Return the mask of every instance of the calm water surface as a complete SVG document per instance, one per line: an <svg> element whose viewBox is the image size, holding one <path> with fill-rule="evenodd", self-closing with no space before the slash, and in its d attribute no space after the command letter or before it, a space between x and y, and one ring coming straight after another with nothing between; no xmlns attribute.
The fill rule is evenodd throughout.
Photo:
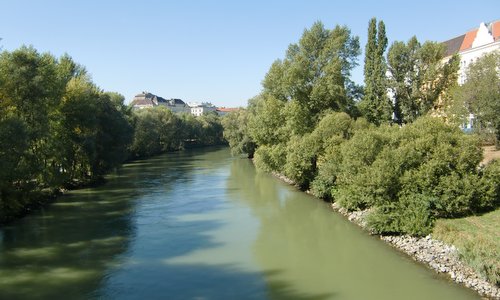
<svg viewBox="0 0 500 300"><path fill-rule="evenodd" d="M258 173L248 160L231 158L227 149L207 149L168 154L155 158L126 165L110 177L108 183L100 187L73 191L48 208L0 229L0 299L385 299L480 299L477 295L437 275L364 232L328 209L328 205L289 186L266 174Z"/></svg>

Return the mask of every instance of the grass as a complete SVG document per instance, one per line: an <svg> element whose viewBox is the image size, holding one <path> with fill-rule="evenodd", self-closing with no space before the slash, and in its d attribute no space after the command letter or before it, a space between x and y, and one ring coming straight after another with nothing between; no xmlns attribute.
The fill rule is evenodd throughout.
<svg viewBox="0 0 500 300"><path fill-rule="evenodd" d="M456 219L441 219L437 221L433 232L433 236L457 247L462 258L467 263L489 281L497 286L500 286L500 208L496 210L482 215Z"/></svg>
<svg viewBox="0 0 500 300"><path fill-rule="evenodd" d="M500 159L500 150L496 149L495 146L485 146L484 148L483 146L484 156L483 160L481 163L485 165L486 164L491 161L495 159Z"/></svg>

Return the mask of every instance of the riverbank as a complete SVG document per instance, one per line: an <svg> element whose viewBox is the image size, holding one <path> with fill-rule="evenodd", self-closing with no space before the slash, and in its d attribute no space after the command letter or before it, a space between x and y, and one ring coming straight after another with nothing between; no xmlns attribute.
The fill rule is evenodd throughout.
<svg viewBox="0 0 500 300"><path fill-rule="evenodd" d="M76 182L76 181L61 187L53 189L39 189L31 191L25 194L21 193L15 195L11 195L12 199L15 199L17 204L15 207L9 207L10 211L8 215L0 214L0 226L5 225L25 217L33 212L49 206L67 191L99 186L105 183L106 181L104 177L99 177L94 180L85 182Z"/></svg>
<svg viewBox="0 0 500 300"><path fill-rule="evenodd" d="M415 260L423 263L437 272L449 275L452 280L476 291L482 296L494 299L500 299L500 288L499 288L485 280L478 274L460 258L457 248L453 245L448 244L429 235L425 237L414 237L407 235L379 235L380 239L388 243L392 246L405 253ZM348 220L367 230L365 218L369 212L368 210L350 212L334 203L331 206L333 210L347 217Z"/></svg>
<svg viewBox="0 0 500 300"><path fill-rule="evenodd" d="M448 244L429 235L425 237L415 237L407 235L379 235L379 238L392 246L408 255L413 259L426 265L437 273L446 274L450 277L450 279L475 291L482 296L493 299L500 299L500 288L489 282L476 272L461 259L456 246ZM345 217L353 223L368 231L365 219L370 210L358 211L349 211L335 203L331 203L331 208ZM274 172L273 175L288 184L297 186L292 180L280 174ZM307 191L305 192L311 194Z"/></svg>

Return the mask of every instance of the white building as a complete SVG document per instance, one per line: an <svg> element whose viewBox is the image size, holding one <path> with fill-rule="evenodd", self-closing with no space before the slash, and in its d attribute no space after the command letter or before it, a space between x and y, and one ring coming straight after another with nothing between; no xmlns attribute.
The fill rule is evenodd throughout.
<svg viewBox="0 0 500 300"><path fill-rule="evenodd" d="M192 115L196 116L200 116L204 114L212 111L216 111L216 107L213 105L209 103L202 103L200 104L192 104L191 109L190 111Z"/></svg>
<svg viewBox="0 0 500 300"><path fill-rule="evenodd" d="M446 59L449 59L452 55L457 53L460 57L460 67L458 77L458 82L460 85L466 83L466 71L469 65L485 54L500 50L500 20L499 20L488 23L481 23L478 28L472 29L464 34L444 42L446 46ZM472 129L474 122L474 115L470 114L468 122L464 127L468 129Z"/></svg>
<svg viewBox="0 0 500 300"><path fill-rule="evenodd" d="M135 109L139 109L150 108L160 106L164 106L171 110L172 112L177 113L184 113L182 112L189 113L190 111L190 107L180 99L168 99L168 100L148 92L142 92L134 97L130 105Z"/></svg>

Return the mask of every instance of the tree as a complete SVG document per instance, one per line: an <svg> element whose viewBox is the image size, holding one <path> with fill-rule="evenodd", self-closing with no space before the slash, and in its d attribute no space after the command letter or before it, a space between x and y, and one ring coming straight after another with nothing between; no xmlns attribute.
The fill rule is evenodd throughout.
<svg viewBox="0 0 500 300"><path fill-rule="evenodd" d="M165 107L155 107L157 108L143 109L135 113L136 120L133 141L131 147L132 154L136 157L147 157L159 154L166 151L177 150L184 147L184 139L198 139L198 136L192 137L195 132L191 127L188 133L184 130L192 124L181 119L175 115L172 111ZM193 118L187 118L193 122L197 121Z"/></svg>
<svg viewBox="0 0 500 300"><path fill-rule="evenodd" d="M258 145L269 145L278 144L286 141L288 137L288 134L284 125L286 123L285 114L285 103L271 96L263 96L255 99L254 115L248 120L248 132L252 140Z"/></svg>
<svg viewBox="0 0 500 300"><path fill-rule="evenodd" d="M255 151L255 142L251 138L248 132L248 123L250 115L249 110L241 108L241 109L232 112L222 118L222 124L224 129L223 134L224 138L228 141L231 151L232 155L247 154L251 159Z"/></svg>
<svg viewBox="0 0 500 300"><path fill-rule="evenodd" d="M213 112L209 112L197 118L197 120L201 125L202 130L202 134L199 142L202 145L219 145L223 144L224 140L223 135L223 127L219 116L214 110Z"/></svg>
<svg viewBox="0 0 500 300"><path fill-rule="evenodd" d="M387 68L384 54L387 47L387 39L385 31L385 25L382 20L378 22L378 32L376 18L372 18L369 23L368 32L368 40L365 49L365 59L364 72L365 90L363 99L360 105L361 110L369 121L378 125L390 120L392 111L387 94L386 72Z"/></svg>
<svg viewBox="0 0 500 300"><path fill-rule="evenodd" d="M50 131L54 108L58 106L66 85L65 78L61 77L58 66L58 62L55 57L47 53L40 54L32 47L23 47L12 52L4 51L0 56L0 120L10 119L15 120L25 128L27 146L25 151L18 153L23 172L16 172L20 177L15 180L18 188L25 189L31 189L35 186L43 187L46 183L45 173L51 154ZM1 143L7 143L7 139ZM4 124L14 124L9 122ZM9 145L4 145L9 149Z"/></svg>
<svg viewBox="0 0 500 300"><path fill-rule="evenodd" d="M346 27L337 26L332 30L325 29L321 22L316 22L311 28L305 30L298 43L289 45L285 58L274 62L266 76L263 82L264 94L270 96L279 101L287 102L294 101L300 106L301 111L307 113L312 125L316 122L321 112L327 109L332 109L336 111L350 111L354 105L354 100L347 95L355 95L356 91L351 92L347 90L356 88L349 79L351 70L357 65L356 58L360 52L358 38L351 36L350 30ZM312 131L311 127L305 131Z"/></svg>
<svg viewBox="0 0 500 300"><path fill-rule="evenodd" d="M454 97L455 104L466 109L465 114L473 113L475 115L477 124L484 128L491 128L496 134L497 147L500 140L500 76L499 72L500 68L500 50L486 55L485 55L470 65L466 71L466 81L462 86L458 87Z"/></svg>
<svg viewBox="0 0 500 300"><path fill-rule="evenodd" d="M123 103L124 98L121 94L109 93L100 93L98 98L96 111L98 126L96 137L96 159L94 167L95 174L101 176L107 173L112 169L117 167L129 157L128 146L132 143L133 132L133 128L129 121L128 117L123 110L127 108Z"/></svg>
<svg viewBox="0 0 500 300"><path fill-rule="evenodd" d="M458 56L452 56L448 61L443 62L445 50L445 46L443 44L427 41L422 46L414 36L406 43L397 41L392 44L388 52L389 88L393 97L394 107L395 121L400 124L415 121L418 117L426 114L432 110L438 110L442 109L442 97L448 90L456 84L458 68Z"/></svg>

